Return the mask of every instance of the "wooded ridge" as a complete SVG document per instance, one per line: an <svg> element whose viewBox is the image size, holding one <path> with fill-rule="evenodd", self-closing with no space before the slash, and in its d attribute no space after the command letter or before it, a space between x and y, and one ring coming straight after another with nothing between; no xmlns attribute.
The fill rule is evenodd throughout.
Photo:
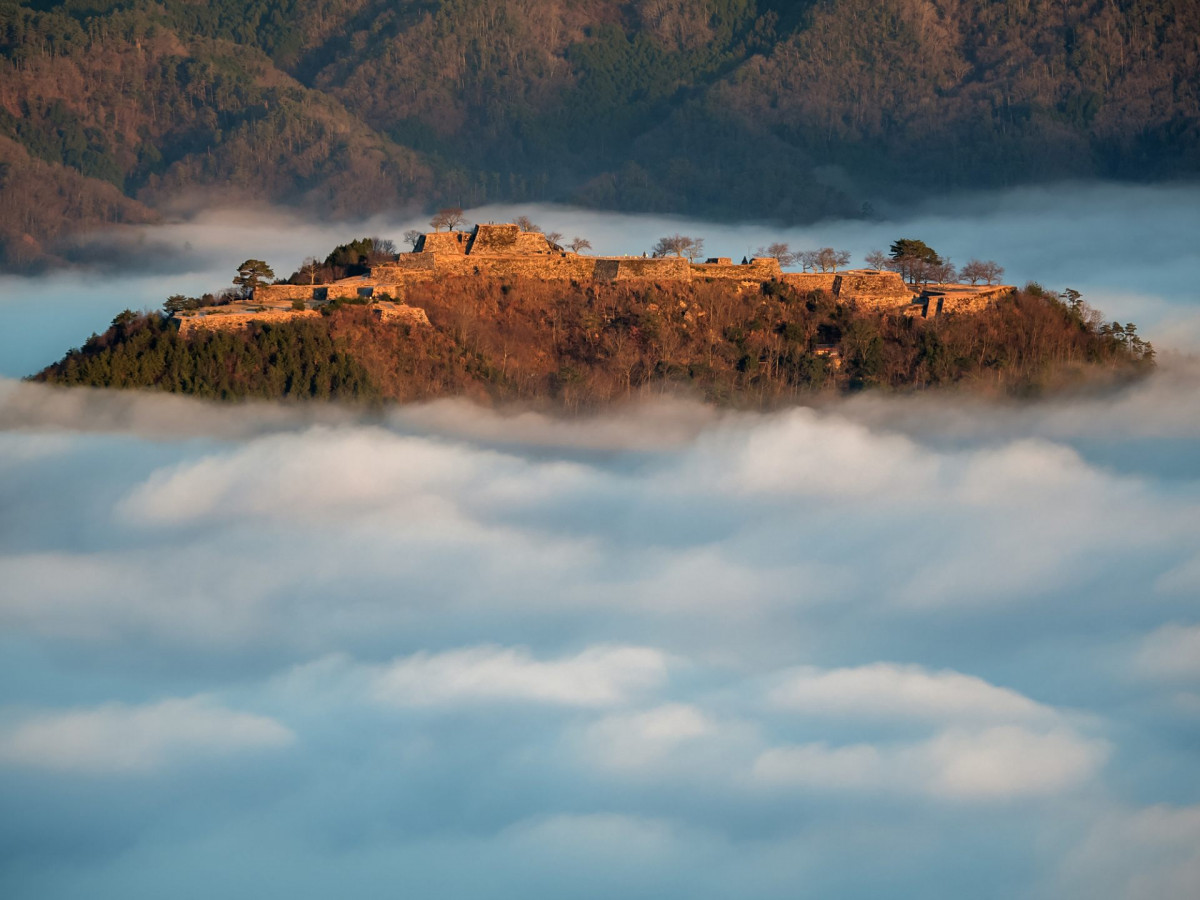
<svg viewBox="0 0 1200 900"><path fill-rule="evenodd" d="M754 291L723 280L644 284L454 277L412 284L404 301L430 323L417 328L409 318L389 323L375 312L376 299L330 301L318 314L283 322L252 322L236 330L200 330L181 337L178 322L163 314L122 313L111 327L36 376L36 380L66 386L155 389L229 400L248 398L410 402L460 395L480 401L577 411L654 392L679 391L722 405L760 409L796 402L820 393L878 389L892 391L955 386L996 395L1025 397L1084 383L1132 378L1153 369L1154 351L1132 324L1106 323L1073 291L1062 297L1032 284L976 313L925 318L864 312L821 291L803 293L783 282L767 282Z"/></svg>
<svg viewBox="0 0 1200 900"><path fill-rule="evenodd" d="M832 215L870 214L863 204L967 187L995 187L1067 177L1150 179L1188 176L1200 171L1199 5L1189 0L1010 0L978 4L949 0L469 0L157 0L0 0L0 248L5 266L26 268L68 253L55 238L83 225L151 221L164 206L202 190L206 201L295 203L334 219L403 207L555 200L606 208L769 219L792 223Z"/></svg>

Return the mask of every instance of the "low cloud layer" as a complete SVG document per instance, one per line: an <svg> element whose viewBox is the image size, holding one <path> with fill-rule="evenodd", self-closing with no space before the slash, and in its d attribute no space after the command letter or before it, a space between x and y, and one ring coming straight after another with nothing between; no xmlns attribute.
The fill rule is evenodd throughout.
<svg viewBox="0 0 1200 900"><path fill-rule="evenodd" d="M0 780L7 895L152 897L251 847L255 873L227 868L214 890L249 897L263 876L298 898L405 889L440 896L726 896L752 883L756 897L790 896L798 882L820 897L925 896L1002 873L1003 896L1185 897L1195 885L1195 736L1200 725L1200 674L1194 664L1200 593L1200 428L1184 414L1200 385L1189 366L1170 365L1147 383L1115 395L1004 409L951 398L871 399L753 416L667 400L570 421L439 402L364 422L334 411L215 407L190 400L0 384L0 624Z"/></svg>
<svg viewBox="0 0 1200 900"><path fill-rule="evenodd" d="M153 898L195 883L222 897L292 896L629 897L821 897L1175 898L1200 892L1200 793L1195 780L1200 719L1200 369L1169 352L1156 376L1124 390L1027 405L991 405L952 395L858 398L760 416L664 399L570 420L443 401L368 417L327 407L217 406L178 397L58 390L0 379L0 892L11 897ZM1195 309L1170 278L1196 250L1179 246L1194 190L1112 189L973 199L894 224L841 223L822 242L867 249L901 227L957 256L969 244L1006 239L1010 273L1083 289L1066 259L1103 279L1136 271L1087 236L1108 227L1122 202L1161 244L1145 282L1155 302L1117 300L1114 316L1154 310L1174 341ZM133 299L190 289L152 277L91 285L50 280L72 337L28 327L6 295L3 372L18 376ZM190 223L197 280L240 262L245 240L214 218ZM587 233L599 250L624 250L690 223L594 217ZM761 243L770 227L707 232L712 249ZM521 210L562 231L564 210ZM298 257L335 241L313 228ZM800 245L820 230L783 235Z"/></svg>
<svg viewBox="0 0 1200 900"><path fill-rule="evenodd" d="M0 762L11 766L98 775L113 773L142 774L168 765L216 755L283 746L291 742L294 736L289 730L270 718L226 709L201 698L171 699L139 706L111 703L96 708L38 713L10 724L0 739Z"/></svg>

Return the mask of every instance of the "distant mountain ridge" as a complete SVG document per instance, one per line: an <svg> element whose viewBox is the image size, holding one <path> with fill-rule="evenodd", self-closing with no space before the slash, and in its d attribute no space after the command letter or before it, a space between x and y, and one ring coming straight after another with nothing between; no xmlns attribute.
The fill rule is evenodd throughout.
<svg viewBox="0 0 1200 900"><path fill-rule="evenodd" d="M151 220L162 206L192 192L219 192L223 200L295 204L335 218L409 206L555 200L613 209L794 221L861 213L864 203L909 199L923 192L992 187L1067 177L1154 179L1194 176L1200 169L1200 68L1195 51L1200 5L1184 0L960 2L956 0L772 0L427 0L397 3L380 0L160 0L0 0L0 252L7 267L32 266L58 253L55 238L80 226Z"/></svg>

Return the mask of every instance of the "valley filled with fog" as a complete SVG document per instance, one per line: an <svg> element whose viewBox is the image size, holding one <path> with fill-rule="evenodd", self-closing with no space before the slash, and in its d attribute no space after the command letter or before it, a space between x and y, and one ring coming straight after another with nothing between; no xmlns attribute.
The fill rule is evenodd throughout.
<svg viewBox="0 0 1200 900"><path fill-rule="evenodd" d="M20 381L129 308L156 308L167 295L221 289L248 255L268 260L280 274L363 233L397 239L418 217L337 226L216 210L187 222L95 238L102 267L0 281L0 797L0 890L9 897L156 898L191 883L205 896L670 897L1187 898L1200 889L1200 433L1200 187L1078 186L966 197L868 220L786 229L526 207L468 210L468 219L504 221L521 214L605 253L639 253L672 231L704 237L708 254L739 257L772 240L867 253L903 236L923 240L958 264L976 255L1005 265L1008 282L1078 290L1111 319L1134 322L1159 351L1159 372L1124 389L1016 405L939 392L904 397L870 394L762 415L658 396L589 417L566 418L445 401L369 415L326 406L210 405L179 396L56 390Z"/></svg>

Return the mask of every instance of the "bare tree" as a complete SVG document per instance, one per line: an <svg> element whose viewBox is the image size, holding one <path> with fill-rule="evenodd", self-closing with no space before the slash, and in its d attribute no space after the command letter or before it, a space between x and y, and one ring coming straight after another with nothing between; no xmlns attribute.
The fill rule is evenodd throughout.
<svg viewBox="0 0 1200 900"><path fill-rule="evenodd" d="M560 245L563 237L562 232L546 232L544 235L548 242L557 249L561 249Z"/></svg>
<svg viewBox="0 0 1200 900"><path fill-rule="evenodd" d="M891 258L886 254L879 250L875 250L865 255L865 260L868 266L873 269L880 270L888 269Z"/></svg>
<svg viewBox="0 0 1200 900"><path fill-rule="evenodd" d="M375 236L370 239L370 248L367 252L364 260L367 265L374 265L384 262L394 260L397 254L397 249L394 241Z"/></svg>
<svg viewBox="0 0 1200 900"><path fill-rule="evenodd" d="M522 232L540 232L543 230L526 216L521 216L517 218L515 223Z"/></svg>
<svg viewBox="0 0 1200 900"><path fill-rule="evenodd" d="M908 272L908 282L927 286L931 283L944 284L953 282L957 276L957 272L950 260L930 260L915 258L911 258L906 261Z"/></svg>
<svg viewBox="0 0 1200 900"><path fill-rule="evenodd" d="M830 246L813 252L812 265L823 273L832 272L836 273L838 269L846 266L849 262L851 255L848 251L836 250Z"/></svg>
<svg viewBox="0 0 1200 900"><path fill-rule="evenodd" d="M592 249L591 243L586 239L579 237L575 237L567 245L568 249L577 254L578 254L587 249Z"/></svg>
<svg viewBox="0 0 1200 900"><path fill-rule="evenodd" d="M435 232L445 228L448 230L452 230L464 221L464 214L462 209L457 207L442 208L434 215L430 221L430 225L435 229Z"/></svg>
<svg viewBox="0 0 1200 900"><path fill-rule="evenodd" d="M424 234L417 229L410 229L404 233L403 238L405 241L414 251Z"/></svg>
<svg viewBox="0 0 1200 900"><path fill-rule="evenodd" d="M992 261L985 261L983 264L983 278L989 286L1000 281L1004 274L1004 268Z"/></svg>
<svg viewBox="0 0 1200 900"><path fill-rule="evenodd" d="M946 284L955 282L958 277L958 272L956 268L949 259L945 259L931 265L930 272L935 282L941 284Z"/></svg>
<svg viewBox="0 0 1200 900"><path fill-rule="evenodd" d="M703 254L704 244L703 239L678 234L662 237L651 250L655 257L664 257L670 255L681 257L686 256L689 260L693 260Z"/></svg>
<svg viewBox="0 0 1200 900"><path fill-rule="evenodd" d="M787 243L777 242L771 244L766 247L759 247L754 252L754 256L760 258L774 258L784 267L792 265L796 262L798 254L794 254Z"/></svg>
<svg viewBox="0 0 1200 900"><path fill-rule="evenodd" d="M300 277L308 280L309 284L315 284L322 265L321 261L312 255L303 260L298 271Z"/></svg>
<svg viewBox="0 0 1200 900"><path fill-rule="evenodd" d="M794 254L794 261L801 266L803 271L807 272L817 268L817 258L820 251L799 251Z"/></svg>

